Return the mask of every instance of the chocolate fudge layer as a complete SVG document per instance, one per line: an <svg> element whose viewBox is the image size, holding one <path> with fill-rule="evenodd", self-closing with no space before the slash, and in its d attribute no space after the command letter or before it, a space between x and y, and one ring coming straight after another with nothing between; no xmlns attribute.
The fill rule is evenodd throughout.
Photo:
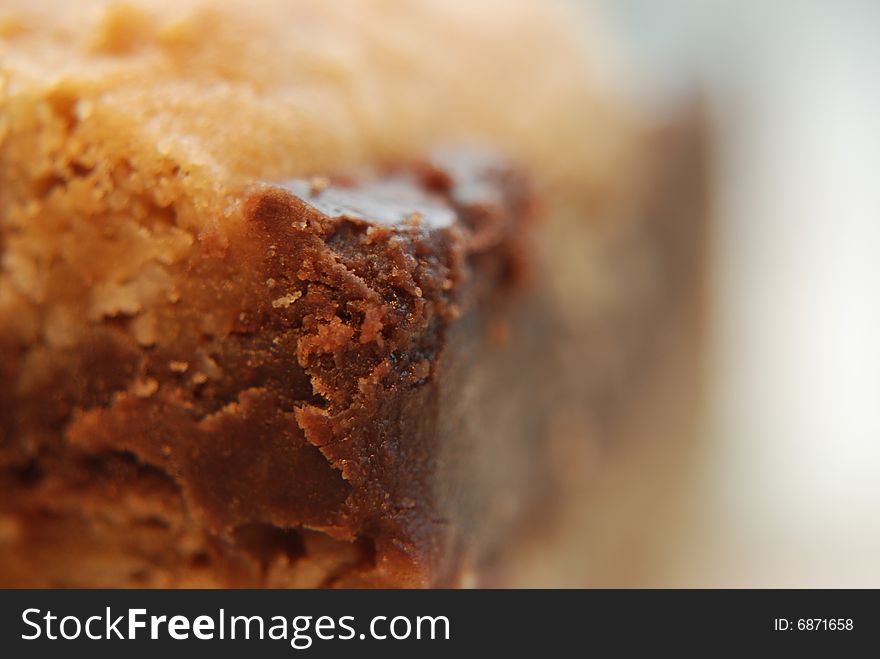
<svg viewBox="0 0 880 659"><path fill-rule="evenodd" d="M454 153L361 180L297 179L244 192L243 222L221 251L209 242L171 271L175 292L151 306L152 329L146 338L130 318L94 325L75 347L43 351L13 342L4 353L11 380L28 387L3 393L3 508L14 514L24 547L72 514L95 516L121 538L145 525L172 547L178 542L166 519L182 508L200 530L193 544L159 560L135 546L128 560L144 562L127 577L134 583L176 583L204 566L224 585L299 584L298 561L331 560L308 544L320 541L340 555L313 585L436 585L456 583L463 570L473 569L529 499L537 472L540 412L524 422L511 405L526 405L525 386L501 360L529 369L537 345L522 342L535 323L515 323L514 337L498 340L499 328L509 328L523 300L514 295L522 276L523 242L531 212L526 182L485 153ZM107 519L101 486L116 494L144 486L142 510L121 511L122 519ZM80 577L57 562L41 570L48 583L76 583ZM222 312L223 334L205 326L205 319ZM9 573L8 562L4 575L11 583L38 570ZM42 359L41 372L28 377L31 359ZM105 551L99 538L81 551Z"/></svg>

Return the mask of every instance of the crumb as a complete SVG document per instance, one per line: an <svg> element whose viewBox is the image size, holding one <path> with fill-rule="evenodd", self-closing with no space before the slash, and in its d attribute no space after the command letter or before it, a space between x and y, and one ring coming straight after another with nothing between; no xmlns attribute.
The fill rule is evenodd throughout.
<svg viewBox="0 0 880 659"><path fill-rule="evenodd" d="M139 379L134 382L131 387L131 393L140 398L148 398L154 394L158 389L159 385L156 379L152 378L148 378L144 379Z"/></svg>
<svg viewBox="0 0 880 659"><path fill-rule="evenodd" d="M272 302L272 306L277 309L282 308L286 309L291 306L291 304L301 297L302 293L298 291L282 296L276 299Z"/></svg>

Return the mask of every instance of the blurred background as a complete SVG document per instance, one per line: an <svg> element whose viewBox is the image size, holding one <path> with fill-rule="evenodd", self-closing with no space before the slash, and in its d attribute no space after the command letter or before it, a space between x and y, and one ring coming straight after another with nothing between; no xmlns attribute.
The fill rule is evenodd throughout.
<svg viewBox="0 0 880 659"><path fill-rule="evenodd" d="M867 0L816 1L808 0L583 0L604 16L616 34L621 55L639 75L627 91L649 114L668 112L695 95L705 98L712 132L712 215L709 402L697 464L685 476L683 517L642 581L646 585L699 586L880 586L880 401L877 396L880 371L880 179L880 3Z"/></svg>

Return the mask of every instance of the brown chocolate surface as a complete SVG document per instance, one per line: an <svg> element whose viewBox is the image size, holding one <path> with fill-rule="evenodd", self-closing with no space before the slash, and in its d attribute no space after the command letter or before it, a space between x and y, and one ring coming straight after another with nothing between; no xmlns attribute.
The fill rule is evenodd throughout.
<svg viewBox="0 0 880 659"><path fill-rule="evenodd" d="M533 359L535 322L518 290L523 274L523 243L532 210L526 183L498 158L467 151L383 172L336 179L299 179L247 190L238 230L221 243L206 236L173 272L174 293L151 309L152 326L146 341L131 319L95 321L77 347L62 348L3 342L4 386L0 387L0 478L6 495L0 504L12 541L0 543L0 583L7 585L83 585L74 571L36 575L20 552L39 545L38 534L74 533L93 555L117 552L139 567L108 576L106 585L181 585L196 574L214 585L442 585L459 583L501 540L532 498L528 480L540 470L536 440L541 415L528 407L528 393L518 375ZM163 538L123 548L116 546L126 527L130 535ZM191 546L188 560L178 554Z"/></svg>

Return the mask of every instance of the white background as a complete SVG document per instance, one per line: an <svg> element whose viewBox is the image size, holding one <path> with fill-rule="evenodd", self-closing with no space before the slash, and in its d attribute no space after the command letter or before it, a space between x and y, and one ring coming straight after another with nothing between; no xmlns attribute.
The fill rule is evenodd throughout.
<svg viewBox="0 0 880 659"><path fill-rule="evenodd" d="M665 581L681 585L800 586L880 586L880 129L880 2L852 1L596 0L629 44L641 81L633 88L654 112L672 104L681 94L698 87L708 96L715 130L712 280L712 405L704 439L705 457L693 495L698 504Z"/></svg>

